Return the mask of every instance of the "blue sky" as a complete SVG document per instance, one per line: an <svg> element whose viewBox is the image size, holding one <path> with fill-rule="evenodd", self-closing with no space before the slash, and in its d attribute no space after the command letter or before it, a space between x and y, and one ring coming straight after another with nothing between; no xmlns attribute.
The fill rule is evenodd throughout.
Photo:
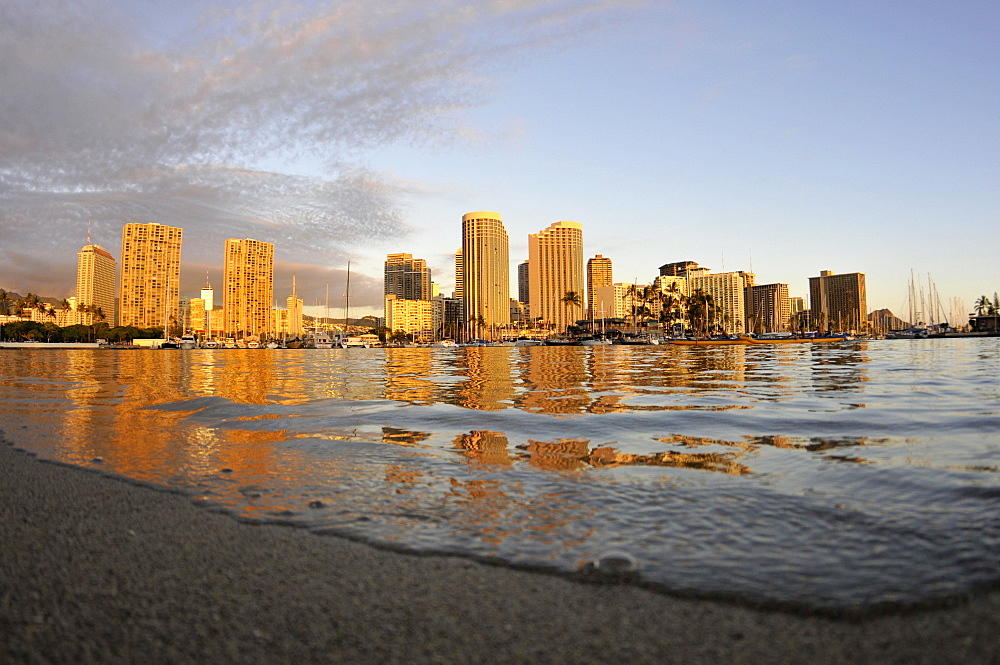
<svg viewBox="0 0 1000 665"><path fill-rule="evenodd" d="M503 214L511 239L511 268L527 256L527 235L562 219L583 223L586 254L611 257L616 281L651 281L662 263L692 259L715 270L753 270L761 283L787 282L793 295L806 295L808 278L824 270L867 273L869 307L904 312L909 274L931 275L944 302L959 297L968 311L977 296L1000 289L999 45L1000 5L994 2L768 2L441 1L246 5L147 0L56 5L0 0L0 55L14 66L0 77L5 90L21 90L20 100L0 112L0 287L63 296L73 289L75 257L91 219L96 239L118 256L123 221L160 221L185 227L185 286L196 290L207 271L218 281L224 237L251 237L276 242L276 295L284 297L294 271L308 306L322 303L327 282L336 302L348 259L352 265L352 303L377 309L384 255L401 250L428 259L446 292L453 287L451 256L460 243L460 216L476 209ZM66 33L62 49L31 47ZM111 54L88 42L120 44Z"/></svg>

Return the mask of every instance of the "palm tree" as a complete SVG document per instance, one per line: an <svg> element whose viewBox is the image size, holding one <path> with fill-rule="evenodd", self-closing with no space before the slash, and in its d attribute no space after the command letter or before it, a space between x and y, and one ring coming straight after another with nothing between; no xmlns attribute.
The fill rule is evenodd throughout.
<svg viewBox="0 0 1000 665"><path fill-rule="evenodd" d="M569 315L570 306L582 307L582 297L578 292L570 290L572 291L567 291L561 300L564 304L566 311L566 316L567 322L569 322L573 317ZM567 329L570 324L567 323Z"/></svg>
<svg viewBox="0 0 1000 665"><path fill-rule="evenodd" d="M687 302L689 320L693 328L700 320L701 324L701 330L706 333L708 332L709 322L714 311L715 307L712 295L699 288L694 290L691 296L688 297Z"/></svg>
<svg viewBox="0 0 1000 665"><path fill-rule="evenodd" d="M974 305L976 313L981 316L987 314L991 308L992 303L988 296L982 294L976 301Z"/></svg>

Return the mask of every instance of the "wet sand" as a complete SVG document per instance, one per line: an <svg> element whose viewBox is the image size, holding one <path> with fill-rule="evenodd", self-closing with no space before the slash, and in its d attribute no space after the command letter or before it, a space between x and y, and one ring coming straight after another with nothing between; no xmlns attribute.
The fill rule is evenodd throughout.
<svg viewBox="0 0 1000 665"><path fill-rule="evenodd" d="M715 601L679 599L623 584L584 584L557 576L492 566L453 557L404 555L289 527L246 524L198 507L185 497L39 459L0 443L0 663L642 663L935 663L1000 663L1000 592L984 593L950 607L843 619L752 608Z"/></svg>

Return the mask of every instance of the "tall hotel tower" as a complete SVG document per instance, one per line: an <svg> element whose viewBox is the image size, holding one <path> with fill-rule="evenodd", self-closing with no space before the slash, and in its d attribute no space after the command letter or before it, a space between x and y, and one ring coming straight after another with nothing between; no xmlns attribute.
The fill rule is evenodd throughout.
<svg viewBox="0 0 1000 665"><path fill-rule="evenodd" d="M223 328L227 335L237 337L258 337L273 332L272 298L273 294L273 264L274 244L251 239L230 239L226 240L223 277Z"/></svg>
<svg viewBox="0 0 1000 665"><path fill-rule="evenodd" d="M414 300L430 300L432 296L431 291L431 273L425 259L414 259L411 254L403 253L388 254L384 266L384 295L395 295L397 299Z"/></svg>
<svg viewBox="0 0 1000 665"><path fill-rule="evenodd" d="M78 265L76 294L77 306L92 305L100 308L106 321L113 326L117 323L116 312L115 287L117 263L112 256L102 246L87 244L78 253Z"/></svg>
<svg viewBox="0 0 1000 665"><path fill-rule="evenodd" d="M495 326L510 324L509 281L509 239L500 215L494 212L479 211L465 214L462 221L462 289L465 321L469 322L474 335L481 337L495 337Z"/></svg>
<svg viewBox="0 0 1000 665"><path fill-rule="evenodd" d="M582 224L570 221L561 221L552 224L542 232L528 235L529 264L530 316L535 319L540 317L545 323L553 325L556 330L564 330L578 320L586 318L583 267L583 239ZM578 297L577 304L567 303L565 299L570 291Z"/></svg>
<svg viewBox="0 0 1000 665"><path fill-rule="evenodd" d="M153 223L128 223L123 228L119 296L120 302L119 325L145 328L175 326L180 324L179 306L180 264L182 229Z"/></svg>
<svg viewBox="0 0 1000 665"><path fill-rule="evenodd" d="M610 316L614 303L609 303L602 305L597 296L597 288L613 285L612 260L599 254L587 261L587 316L593 320Z"/></svg>
<svg viewBox="0 0 1000 665"><path fill-rule="evenodd" d="M836 274L832 271L823 270L819 277L809 277L810 297L810 315L811 325L818 330L833 330L845 332L850 331L859 332L865 330L868 324L865 273Z"/></svg>

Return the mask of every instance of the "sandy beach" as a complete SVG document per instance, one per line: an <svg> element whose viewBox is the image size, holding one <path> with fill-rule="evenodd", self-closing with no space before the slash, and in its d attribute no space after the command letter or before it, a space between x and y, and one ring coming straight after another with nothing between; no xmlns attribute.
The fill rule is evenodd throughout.
<svg viewBox="0 0 1000 665"><path fill-rule="evenodd" d="M1000 663L1000 592L982 594L950 607L841 619L757 609L715 601L679 599L623 584L585 584L558 576L503 568L453 557L405 555L289 527L246 524L196 506L188 498L95 473L43 461L3 443L0 454L0 663L811 663Z"/></svg>

